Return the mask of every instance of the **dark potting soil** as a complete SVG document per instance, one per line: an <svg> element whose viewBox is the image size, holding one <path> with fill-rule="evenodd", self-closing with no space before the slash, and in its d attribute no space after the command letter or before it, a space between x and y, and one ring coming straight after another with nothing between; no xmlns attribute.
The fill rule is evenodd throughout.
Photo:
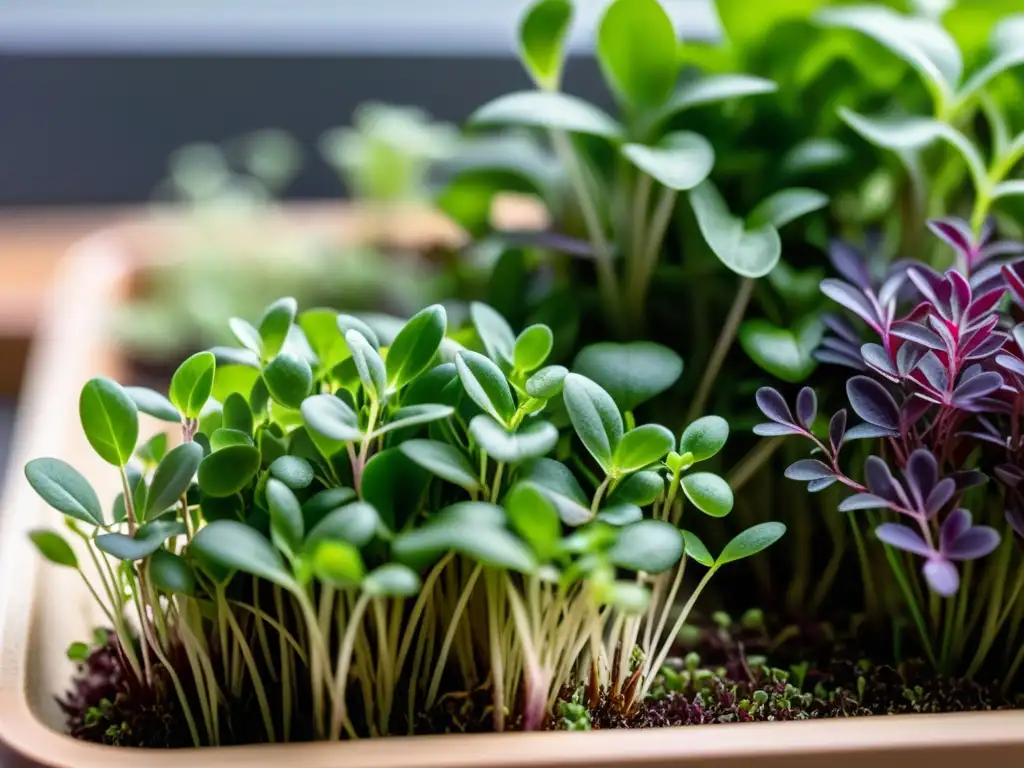
<svg viewBox="0 0 1024 768"><path fill-rule="evenodd" d="M860 654L855 641L823 639L814 631L801 632L766 656L760 653L764 632L758 629L709 625L696 636L696 650L669 662L644 703L627 712L623 697L606 690L565 689L545 726L549 731L656 727L761 721L782 721L871 715L981 711L1024 707L1020 696L1002 691L996 680L989 683L934 675L925 663L911 660L897 665L875 664ZM141 687L126 670L112 634L105 644L93 648L74 674L70 691L60 700L69 733L77 739L109 745L152 747L185 747L193 745L184 715L166 672L157 667L153 688ZM484 687L469 692L450 692L440 698L432 711L417 716L416 733L486 732L493 729L490 690ZM223 743L251 743L264 737L251 727L261 720L251 693L230 704L231 715L221 736ZM291 740L309 740L312 728L298 732L299 722ZM515 713L506 718L506 729L516 730L520 720ZM408 724L396 724L395 733L406 733ZM188 666L178 665L180 675Z"/></svg>

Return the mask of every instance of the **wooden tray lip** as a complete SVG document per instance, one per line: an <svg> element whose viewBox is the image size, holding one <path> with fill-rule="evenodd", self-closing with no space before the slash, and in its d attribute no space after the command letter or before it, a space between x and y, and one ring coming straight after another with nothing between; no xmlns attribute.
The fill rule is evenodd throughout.
<svg viewBox="0 0 1024 768"><path fill-rule="evenodd" d="M346 768L441 768L487 764L493 768L636 765L714 765L727 768L751 765L861 766L866 759L877 765L906 765L908 760L928 760L930 766L960 765L965 757L1024 761L1024 711L878 717L693 728L685 727L638 731L421 736L335 744L320 743L170 750L107 747L85 743L53 730L37 718L30 705L25 684L28 655L32 652L32 607L48 596L36 592L39 561L23 534L45 509L23 479L21 467L28 458L53 450L65 426L55 422L45 405L53 398L74 396L63 383L65 363L60 347L70 335L81 344L77 360L85 362L105 348L105 333L89 312L97 298L117 300L138 268L138 249L161 231L144 222L132 222L97 232L72 247L59 269L26 375L23 406L16 429L5 493L0 509L0 741L28 760L46 766L129 766L143 760L156 768L174 765L273 765L285 760L301 761L309 768L345 763Z"/></svg>

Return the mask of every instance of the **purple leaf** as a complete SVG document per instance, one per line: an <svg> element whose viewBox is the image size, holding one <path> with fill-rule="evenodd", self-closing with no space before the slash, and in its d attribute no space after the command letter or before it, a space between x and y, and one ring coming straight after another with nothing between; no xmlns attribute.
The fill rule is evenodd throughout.
<svg viewBox="0 0 1024 768"><path fill-rule="evenodd" d="M807 487L807 491L810 493L816 493L821 491L837 482L837 478L834 476L809 481Z"/></svg>
<svg viewBox="0 0 1024 768"><path fill-rule="evenodd" d="M912 395L905 400L901 412L901 424L904 429L914 426L932 408L933 404L920 397Z"/></svg>
<svg viewBox="0 0 1024 768"><path fill-rule="evenodd" d="M910 505L902 486L894 479L887 464L877 456L868 456L865 465L865 475L868 488L875 495L903 508L909 507Z"/></svg>
<svg viewBox="0 0 1024 768"><path fill-rule="evenodd" d="M903 376L907 376L917 365L926 353L924 349L916 345L910 344L902 344L897 353L897 370Z"/></svg>
<svg viewBox="0 0 1024 768"><path fill-rule="evenodd" d="M865 376L854 376L847 383L847 392L849 401L855 413L868 423L891 430L896 430L899 426L899 409L895 401L885 388L877 382Z"/></svg>
<svg viewBox="0 0 1024 768"><path fill-rule="evenodd" d="M845 409L841 409L834 414L831 419L829 425L829 439L834 453L838 453L843 442L846 430L847 417L847 413Z"/></svg>
<svg viewBox="0 0 1024 768"><path fill-rule="evenodd" d="M986 396L1003 386L1003 380L999 373L992 371L988 371L975 376L957 386L953 394L953 403L961 407L970 405L972 400Z"/></svg>
<svg viewBox="0 0 1024 768"><path fill-rule="evenodd" d="M959 575L955 566L947 560L939 558L928 559L922 570L931 590L942 597L949 597L955 594L959 586Z"/></svg>
<svg viewBox="0 0 1024 768"><path fill-rule="evenodd" d="M946 278L950 288L950 297L953 313L953 317L959 318L968 308L972 300L972 292L968 280L961 274L953 269L949 269L946 274Z"/></svg>
<svg viewBox="0 0 1024 768"><path fill-rule="evenodd" d="M931 349L942 351L946 350L946 344L936 333L921 325L912 322L898 321L891 327L891 333L899 338L905 339Z"/></svg>
<svg viewBox="0 0 1024 768"><path fill-rule="evenodd" d="M1024 470L1016 466L1008 464L1004 464L995 468L995 474L1000 483L1011 489L1017 488L1024 480Z"/></svg>
<svg viewBox="0 0 1024 768"><path fill-rule="evenodd" d="M865 509L888 508L892 507L891 503L882 497L869 493L858 493L843 500L838 507L838 512L847 512Z"/></svg>
<svg viewBox="0 0 1024 768"><path fill-rule="evenodd" d="M796 401L796 414L799 421L805 428L810 429L817 413L817 400L816 395L813 389L809 387L803 387L799 392Z"/></svg>
<svg viewBox="0 0 1024 768"><path fill-rule="evenodd" d="M878 292L878 302L883 306L893 309L901 289L906 282L906 270L892 275L885 280Z"/></svg>
<svg viewBox="0 0 1024 768"><path fill-rule="evenodd" d="M950 321L945 320L937 315L931 314L927 316L927 322L935 331L942 340L945 349L954 349L956 346L956 340L953 334Z"/></svg>
<svg viewBox="0 0 1024 768"><path fill-rule="evenodd" d="M999 351L1005 344L1007 339L1005 335L1001 333L991 333L987 336L980 333L962 346L962 354L964 354L967 360L981 360L989 357Z"/></svg>
<svg viewBox="0 0 1024 768"><path fill-rule="evenodd" d="M794 424L793 416L781 393L770 387L762 387L757 390L755 398L758 406L764 415L771 420L783 424Z"/></svg>
<svg viewBox="0 0 1024 768"><path fill-rule="evenodd" d="M885 523L878 526L875 530L876 537L884 543L902 550L925 557L930 557L934 553L918 532L905 525L892 523Z"/></svg>
<svg viewBox="0 0 1024 768"><path fill-rule="evenodd" d="M848 342L855 345L860 343L860 338L847 321L843 318L837 315L831 314L823 314L821 319L825 326L839 337Z"/></svg>
<svg viewBox="0 0 1024 768"><path fill-rule="evenodd" d="M980 295L972 301L967 313L966 318L969 323L975 322L995 308L1006 291L1002 286L993 290L990 290Z"/></svg>
<svg viewBox="0 0 1024 768"><path fill-rule="evenodd" d="M962 535L971 528L972 520L972 515L967 509L959 508L952 511L943 522L940 529L940 548L943 552L948 554L951 547L957 540Z"/></svg>
<svg viewBox="0 0 1024 768"><path fill-rule="evenodd" d="M928 352L920 361L912 373L913 378L929 385L935 392L944 393L948 390L948 376L945 367L936 355L932 352Z"/></svg>
<svg viewBox="0 0 1024 768"><path fill-rule="evenodd" d="M1004 265L1001 270L1002 274L1014 296L1019 303L1024 303L1024 281L1020 274L1020 269L1023 262L1017 262L1012 265Z"/></svg>
<svg viewBox="0 0 1024 768"><path fill-rule="evenodd" d="M860 349L861 355L868 366L882 375L890 379L894 382L898 381L899 376L899 372L890 359L888 354L882 346L874 343L869 343L863 345Z"/></svg>
<svg viewBox="0 0 1024 768"><path fill-rule="evenodd" d="M870 424L862 424L853 427L847 431L845 438L846 442L853 440L866 439L871 439L883 437L895 437L900 433L896 430L892 430L880 427Z"/></svg>
<svg viewBox="0 0 1024 768"><path fill-rule="evenodd" d="M799 434L803 434L801 430L796 427L784 424L773 422L755 425L752 430L755 435L766 437L772 437Z"/></svg>
<svg viewBox="0 0 1024 768"><path fill-rule="evenodd" d="M1007 354L998 354L995 359L996 364L1008 371L1016 375L1024 377L1024 362L1014 356Z"/></svg>
<svg viewBox="0 0 1024 768"><path fill-rule="evenodd" d="M788 467L785 471L785 475L788 479L806 482L834 476L833 470L827 465L819 460L811 459L805 459L796 462Z"/></svg>
<svg viewBox="0 0 1024 768"><path fill-rule="evenodd" d="M961 470L952 473L948 476L955 481L958 492L967 489L985 484L989 478L984 473L978 470Z"/></svg>
<svg viewBox="0 0 1024 768"><path fill-rule="evenodd" d="M966 259L973 250L971 229L962 219L948 218L928 220L927 226L939 237L963 254Z"/></svg>
<svg viewBox="0 0 1024 768"><path fill-rule="evenodd" d="M932 453L927 449L922 448L914 451L909 458L904 473L906 484L909 489L918 508L923 507L926 499L938 482L938 464Z"/></svg>
<svg viewBox="0 0 1024 768"><path fill-rule="evenodd" d="M853 284L866 289L870 287L870 275L859 253L850 245L840 240L832 240L829 245L828 255L832 264L838 273Z"/></svg>
<svg viewBox="0 0 1024 768"><path fill-rule="evenodd" d="M999 534L995 529L988 526L974 526L960 534L952 544L944 548L945 555L952 560L972 560L985 557L998 547L1000 540Z"/></svg>
<svg viewBox="0 0 1024 768"><path fill-rule="evenodd" d="M908 270L908 277L924 298L928 300L936 311L937 311L946 319L950 320L943 294L948 289L943 278L932 270L925 268L922 264Z"/></svg>
<svg viewBox="0 0 1024 768"><path fill-rule="evenodd" d="M822 293L861 317L866 322L877 332L881 332L880 318L865 296L850 284L834 279L824 279L819 286Z"/></svg>
<svg viewBox="0 0 1024 768"><path fill-rule="evenodd" d="M925 500L924 504L924 508L926 515L929 519L934 517L949 501L953 496L956 490L956 483L954 479L947 477L937 483Z"/></svg>
<svg viewBox="0 0 1024 768"><path fill-rule="evenodd" d="M819 348L813 352L813 358L819 362L840 365L862 371L867 369L859 355L844 351L838 351L833 349Z"/></svg>

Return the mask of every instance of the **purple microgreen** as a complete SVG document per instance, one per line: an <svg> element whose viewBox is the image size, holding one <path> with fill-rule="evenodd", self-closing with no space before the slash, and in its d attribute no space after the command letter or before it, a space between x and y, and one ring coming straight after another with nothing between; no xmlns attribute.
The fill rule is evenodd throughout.
<svg viewBox="0 0 1024 768"><path fill-rule="evenodd" d="M897 353L897 369L900 375L904 377L908 376L926 354L925 350L917 345L909 344L902 344Z"/></svg>
<svg viewBox="0 0 1024 768"><path fill-rule="evenodd" d="M814 390L809 387L802 387L798 394L795 405L796 414L799 421L806 429L810 430L817 413L817 399Z"/></svg>
<svg viewBox="0 0 1024 768"><path fill-rule="evenodd" d="M943 550L948 559L962 561L979 559L990 554L998 547L1000 540L999 534L995 529L988 526L974 526L962 532L949 544L943 543Z"/></svg>
<svg viewBox="0 0 1024 768"><path fill-rule="evenodd" d="M889 355L882 346L873 343L863 344L860 350L864 362L873 370L894 383L898 382L900 377L900 372L891 360ZM908 348L911 345L903 345Z"/></svg>
<svg viewBox="0 0 1024 768"><path fill-rule="evenodd" d="M865 376L854 376L847 383L847 393L851 406L856 414L865 421L876 426L891 430L897 430L899 426L899 408L891 395L881 384Z"/></svg>
<svg viewBox="0 0 1024 768"><path fill-rule="evenodd" d="M773 437L799 434L803 434L802 430L794 426L773 422L755 425L752 429L753 434L764 437Z"/></svg>
<svg viewBox="0 0 1024 768"><path fill-rule="evenodd" d="M848 244L840 240L832 240L829 245L828 253L830 261L837 272L850 282L863 289L869 288L871 284L871 276L863 260L857 250Z"/></svg>
<svg viewBox="0 0 1024 768"><path fill-rule="evenodd" d="M1003 380L999 373L992 371L978 374L960 384L953 393L953 403L959 408L970 409L975 401L996 391L1003 385Z"/></svg>
<svg viewBox="0 0 1024 768"><path fill-rule="evenodd" d="M967 509L959 508L952 511L943 522L940 529L940 547L943 552L948 552L949 548L960 536L971 528L972 522L972 515Z"/></svg>
<svg viewBox="0 0 1024 768"><path fill-rule="evenodd" d="M838 452L843 443L846 431L847 417L847 413L845 409L841 409L834 414L831 419L829 425L829 439L834 454Z"/></svg>
<svg viewBox="0 0 1024 768"><path fill-rule="evenodd" d="M959 252L963 256L965 263L969 262L973 250L972 233L968 224L961 219L953 218L932 219L927 222L929 229Z"/></svg>
<svg viewBox="0 0 1024 768"><path fill-rule="evenodd" d="M947 347L943 339L937 334L924 326L917 323L902 321L897 321L891 328L892 335L915 343L930 349L944 351Z"/></svg>
<svg viewBox="0 0 1024 768"><path fill-rule="evenodd" d="M953 478L947 477L937 483L928 495L924 502L924 508L926 515L929 519L934 517L950 500L956 491L956 482Z"/></svg>
<svg viewBox="0 0 1024 768"><path fill-rule="evenodd" d="M843 318L839 316L831 314L824 314L821 319L825 326L837 336L851 344L860 345L860 338L848 322Z"/></svg>
<svg viewBox="0 0 1024 768"><path fill-rule="evenodd" d="M843 500L838 507L838 511L843 512L847 512L867 509L888 508L892 508L892 503L881 497L871 493L858 493Z"/></svg>
<svg viewBox="0 0 1024 768"><path fill-rule="evenodd" d="M1001 270L1003 277L1017 302L1024 305L1024 276L1021 275L1022 266L1024 266L1024 262L1017 262L1011 265L1004 265Z"/></svg>
<svg viewBox="0 0 1024 768"><path fill-rule="evenodd" d="M869 439L873 439L883 437L896 437L900 433L894 429L889 429L870 424L861 424L851 428L846 432L845 439L847 443L852 440Z"/></svg>
<svg viewBox="0 0 1024 768"><path fill-rule="evenodd" d="M923 448L914 451L909 458L904 473L907 488L909 489L917 507L923 507L925 501L938 482L939 469L938 464L933 454L928 450Z"/></svg>
<svg viewBox="0 0 1024 768"><path fill-rule="evenodd" d="M838 478L834 476L820 478L809 482L808 481L807 490L810 493L816 493L821 491L837 482Z"/></svg>
<svg viewBox="0 0 1024 768"><path fill-rule="evenodd" d="M931 556L933 551L918 532L908 526L894 523L884 523L875 528L875 536L887 545L925 557Z"/></svg>
<svg viewBox="0 0 1024 768"><path fill-rule="evenodd" d="M776 390L770 387L762 387L757 390L755 398L758 406L764 415L771 420L783 425L791 425L795 423L789 407L782 395Z"/></svg>
<svg viewBox="0 0 1024 768"><path fill-rule="evenodd" d="M869 491L875 495L885 499L897 506L904 508L910 507L910 503L902 487L892 474L887 464L880 458L876 456L868 456L865 465L865 477Z"/></svg>
<svg viewBox="0 0 1024 768"><path fill-rule="evenodd" d="M943 597L949 597L956 593L959 586L959 574L955 566L947 560L942 558L934 558L928 560L923 566L922 571L932 591Z"/></svg>
<svg viewBox="0 0 1024 768"><path fill-rule="evenodd" d="M859 316L878 333L882 333L881 319L866 297L850 284L834 279L826 279L821 282L821 292Z"/></svg>
<svg viewBox="0 0 1024 768"><path fill-rule="evenodd" d="M785 477L792 480L807 482L835 476L833 470L827 465L819 460L811 459L804 459L796 462L788 467L785 471Z"/></svg>
<svg viewBox="0 0 1024 768"><path fill-rule="evenodd" d="M955 482L958 491L962 491L985 484L988 479L987 474L975 469L969 470L962 470L954 472L949 475Z"/></svg>

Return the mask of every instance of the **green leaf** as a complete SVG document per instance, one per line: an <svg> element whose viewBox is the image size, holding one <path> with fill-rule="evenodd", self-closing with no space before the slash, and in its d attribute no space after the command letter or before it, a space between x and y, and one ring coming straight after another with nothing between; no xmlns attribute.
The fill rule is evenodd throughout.
<svg viewBox="0 0 1024 768"><path fill-rule="evenodd" d="M620 139L624 130L612 117L586 101L560 92L522 91L501 96L477 109L468 119L470 125L484 126L493 125L503 126L507 125L542 128L597 136L613 140Z"/></svg>
<svg viewBox="0 0 1024 768"><path fill-rule="evenodd" d="M421 587L421 581L418 574L411 569L398 563L386 563L367 574L362 583L362 589L366 594L384 597L410 597L417 594Z"/></svg>
<svg viewBox="0 0 1024 768"><path fill-rule="evenodd" d="M516 339L515 334L502 315L489 306L479 302L473 302L470 306L470 314L474 328L489 358L500 366L511 366L513 362Z"/></svg>
<svg viewBox="0 0 1024 768"><path fill-rule="evenodd" d="M260 468L261 458L260 450L252 446L244 445L232 445L212 453L205 457L200 464L198 471L198 483L204 494L214 497L226 497L237 493L247 486Z"/></svg>
<svg viewBox="0 0 1024 768"><path fill-rule="evenodd" d="M406 524L408 517L421 509L432 475L409 458L398 447L387 449L373 455L367 463L363 471L361 490L361 497L376 509L385 525L392 530L399 530Z"/></svg>
<svg viewBox="0 0 1024 768"><path fill-rule="evenodd" d="M613 456L624 431L622 419L615 402L609 394L593 381L577 373L570 373L565 378L563 392L563 396L568 413L574 429L586 448L606 472L611 472L614 465Z"/></svg>
<svg viewBox="0 0 1024 768"><path fill-rule="evenodd" d="M714 149L704 137L690 131L677 131L664 136L655 147L641 144L627 144L622 147L622 153L632 164L664 186L677 191L683 191L691 189L706 179L714 165Z"/></svg>
<svg viewBox="0 0 1024 768"><path fill-rule="evenodd" d="M515 342L513 358L515 367L524 373L532 371L540 367L550 354L553 346L553 333L548 326L541 324L536 324L528 327L518 336Z"/></svg>
<svg viewBox="0 0 1024 768"><path fill-rule="evenodd" d="M123 466L129 461L137 443L139 430L137 407L119 384L107 378L100 377L89 380L82 390L79 402L79 410L82 427L91 446L104 461L115 466Z"/></svg>
<svg viewBox="0 0 1024 768"><path fill-rule="evenodd" d="M308 362L285 352L278 355L265 366L262 373L263 380L274 400L289 408L298 409L312 390L313 383L312 372Z"/></svg>
<svg viewBox="0 0 1024 768"><path fill-rule="evenodd" d="M159 549L167 539L182 535L187 531L184 524L176 520L154 520L137 529L134 537L119 533L101 534L94 539L97 548L119 560L134 561L147 558Z"/></svg>
<svg viewBox="0 0 1024 768"><path fill-rule="evenodd" d="M792 330L778 328L766 320L755 318L742 323L737 334L741 347L755 363L772 375L787 382L796 383L804 381L817 367L817 361L813 355L821 340L824 328L816 316L811 316L796 324Z"/></svg>
<svg viewBox="0 0 1024 768"><path fill-rule="evenodd" d="M420 311L407 322L389 347L386 365L388 387L394 390L400 389L428 369L438 350L445 335L447 322L445 310L441 305L435 304Z"/></svg>
<svg viewBox="0 0 1024 768"><path fill-rule="evenodd" d="M642 585L632 582L618 581L610 585L605 596L605 603L614 607L619 611L626 614L640 614L647 610L650 602L650 591Z"/></svg>
<svg viewBox="0 0 1024 768"><path fill-rule="evenodd" d="M539 88L556 91L560 83L565 56L565 43L573 17L573 7L570 0L536 0L523 16L519 28L519 53L525 67Z"/></svg>
<svg viewBox="0 0 1024 768"><path fill-rule="evenodd" d="M288 589L296 588L295 581L286 568L280 554L258 531L239 521L229 520L218 520L205 525L192 540L189 547L190 552L198 556L202 562L232 571L239 571L256 576Z"/></svg>
<svg viewBox="0 0 1024 768"><path fill-rule="evenodd" d="M257 382L262 383L260 377L260 368L258 362L255 367L251 367L239 365L218 365L215 371L212 397L221 402L226 402L232 393L238 393L247 399ZM251 406L251 410L259 412L258 404L254 402Z"/></svg>
<svg viewBox="0 0 1024 768"><path fill-rule="evenodd" d="M593 517L588 500L575 476L564 464L555 460L546 458L535 461L524 467L521 478L538 486L555 506L563 522L571 526L577 526L590 521Z"/></svg>
<svg viewBox="0 0 1024 768"><path fill-rule="evenodd" d="M278 300L267 307L259 324L259 335L262 341L262 358L271 359L278 355L283 348L297 313L297 301L289 296Z"/></svg>
<svg viewBox="0 0 1024 768"><path fill-rule="evenodd" d="M470 421L469 431L475 443L494 460L513 465L545 456L553 450L558 440L558 429L548 422L542 421L531 421L514 432L509 431L487 414L480 414Z"/></svg>
<svg viewBox="0 0 1024 768"><path fill-rule="evenodd" d="M596 519L611 525L618 527L629 525L643 519L643 514L641 508L635 504L622 502L608 505L597 514Z"/></svg>
<svg viewBox="0 0 1024 768"><path fill-rule="evenodd" d="M722 417L712 415L699 418L687 426L681 436L679 446L679 453L690 453L695 461L705 461L718 453L727 441L729 433L729 425Z"/></svg>
<svg viewBox="0 0 1024 768"><path fill-rule="evenodd" d="M504 504L510 522L513 528L531 548L540 562L547 562L555 555L559 547L562 530L561 520L555 507L537 487L529 483L518 483L506 496Z"/></svg>
<svg viewBox="0 0 1024 768"><path fill-rule="evenodd" d="M675 445L674 435L666 427L655 424L646 424L635 428L625 433L616 447L612 458L613 466L618 473L628 473L637 471L661 460Z"/></svg>
<svg viewBox="0 0 1024 768"><path fill-rule="evenodd" d="M750 230L745 229L743 220L734 216L729 210L718 191L711 182L706 180L690 191L689 195L694 214L703 237L719 260L735 273L745 277L756 278L768 274L778 262L781 254L781 244L777 230L769 224Z"/></svg>
<svg viewBox="0 0 1024 768"><path fill-rule="evenodd" d="M682 530L686 555L701 564L710 568L715 564L715 560L701 540L694 534L687 530Z"/></svg>
<svg viewBox="0 0 1024 768"><path fill-rule="evenodd" d="M533 572L537 566L534 556L525 544L504 528L487 525L468 526L465 520L439 515L437 519L419 528L402 534L395 539L392 546L392 554L397 560L414 568L424 567L448 551L453 551L489 567L526 573Z"/></svg>
<svg viewBox="0 0 1024 768"><path fill-rule="evenodd" d="M564 366L552 365L543 368L531 376L527 381L525 387L528 394L533 397L547 399L554 397L561 392L565 377L568 371Z"/></svg>
<svg viewBox="0 0 1024 768"><path fill-rule="evenodd" d="M302 403L300 409L303 421L308 430L329 440L344 443L360 440L363 436L358 424L357 414L348 404L338 397L327 394L319 394L306 398Z"/></svg>
<svg viewBox="0 0 1024 768"><path fill-rule="evenodd" d="M404 454L417 464L440 478L463 488L473 494L480 490L480 483L466 456L454 446L440 441L415 439L403 442L399 447Z"/></svg>
<svg viewBox="0 0 1024 768"><path fill-rule="evenodd" d="M153 436L141 446L137 448L135 454L137 458L145 464L154 465L158 463L166 455L168 446L168 434L160 432Z"/></svg>
<svg viewBox="0 0 1024 768"><path fill-rule="evenodd" d="M78 562L74 551L64 538L55 532L42 529L38 529L29 532L29 538L44 558L54 564L78 569Z"/></svg>
<svg viewBox="0 0 1024 768"><path fill-rule="evenodd" d="M347 542L359 548L363 547L371 541L376 534L381 524L381 518L374 506L363 501L354 501L331 511L311 529L307 538L307 549L312 551L320 540L335 540Z"/></svg>
<svg viewBox="0 0 1024 768"><path fill-rule="evenodd" d="M331 540L321 540L315 548L312 559L312 568L318 579L335 587L346 588L358 585L365 575L365 566L358 550L352 545L346 542Z"/></svg>
<svg viewBox="0 0 1024 768"><path fill-rule="evenodd" d="M144 387L125 387L124 391L132 399L138 410L160 420L172 423L180 423L181 417L174 405L165 397L154 390Z"/></svg>
<svg viewBox="0 0 1024 768"><path fill-rule="evenodd" d="M590 379L605 389L623 412L630 411L665 391L677 381L683 370L683 360L672 350L664 346L651 342L616 343L604 342L589 345L579 352L573 363L573 371Z"/></svg>
<svg viewBox="0 0 1024 768"><path fill-rule="evenodd" d="M263 343L259 331L247 321L238 317L230 317L228 323L231 331L237 341L245 348L254 354L259 358L263 356Z"/></svg>
<svg viewBox="0 0 1024 768"><path fill-rule="evenodd" d="M608 498L608 505L625 504L643 507L650 505L661 496L665 489L665 482L660 472L653 470L643 470L630 475Z"/></svg>
<svg viewBox="0 0 1024 768"><path fill-rule="evenodd" d="M597 48L598 60L606 80L620 101L636 110L660 106L667 99L675 84L679 71L676 34L671 20L658 0L613 0L606 10L597 30Z"/></svg>
<svg viewBox="0 0 1024 768"><path fill-rule="evenodd" d="M282 456L272 462L268 468L270 475L292 490L301 490L306 488L314 481L314 471L311 465L305 460L296 456Z"/></svg>
<svg viewBox="0 0 1024 768"><path fill-rule="evenodd" d="M650 519L645 519L621 528L617 540L609 552L610 561L617 566L631 570L654 574L666 571L678 562L683 552L683 539L678 528L665 521Z"/></svg>
<svg viewBox="0 0 1024 768"><path fill-rule="evenodd" d="M197 353L186 359L178 368L172 378L169 391L170 399L176 409L187 418L197 418L212 393L217 361L212 353L207 351Z"/></svg>
<svg viewBox="0 0 1024 768"><path fill-rule="evenodd" d="M216 428L210 435L210 445L211 451L218 451L230 446L240 445L247 446L251 446L254 444L252 438L247 434L239 430L220 428Z"/></svg>
<svg viewBox="0 0 1024 768"><path fill-rule="evenodd" d="M387 372L383 361L380 356L363 334L356 330L349 330L344 337L350 352L361 382L367 393L372 397L379 400L383 398L387 389Z"/></svg>
<svg viewBox="0 0 1024 768"><path fill-rule="evenodd" d="M784 524L776 522L766 522L751 527L734 537L724 548L715 563L716 567L732 562L749 557L762 551L776 542L785 534L787 528Z"/></svg>
<svg viewBox="0 0 1024 768"><path fill-rule="evenodd" d="M67 658L71 661L78 663L82 663L86 662L91 652L89 645L83 642L78 641L70 643L66 651ZM104 631L104 642L106 636Z"/></svg>
<svg viewBox="0 0 1024 768"><path fill-rule="evenodd" d="M170 451L158 465L149 487L145 511L145 519L151 519L176 504L188 490L203 458L202 448L194 442L188 442L180 445Z"/></svg>
<svg viewBox="0 0 1024 768"><path fill-rule="evenodd" d="M828 196L815 190L806 188L787 188L774 193L761 201L750 214L747 221L748 226L755 228L767 224L779 229L798 218L827 206L829 202Z"/></svg>
<svg viewBox="0 0 1024 768"><path fill-rule="evenodd" d="M319 492L303 503L302 507L306 529L311 535L314 528L331 512L355 500L357 495L354 489L345 487L329 488Z"/></svg>
<svg viewBox="0 0 1024 768"><path fill-rule="evenodd" d="M659 125L680 112L696 107L751 95L772 93L778 90L778 86L770 80L743 74L721 74L687 79L678 86L664 106L658 110L652 122L652 127Z"/></svg>
<svg viewBox="0 0 1024 768"><path fill-rule="evenodd" d="M516 408L507 380L497 365L485 356L465 349L457 355L455 362L460 379L467 394L478 406L503 424L508 424L515 412Z"/></svg>
<svg viewBox="0 0 1024 768"><path fill-rule="evenodd" d="M993 199L1011 196L1020 196L1024 195L1024 179L1017 179L1002 182L996 185L992 192Z"/></svg>
<svg viewBox="0 0 1024 768"><path fill-rule="evenodd" d="M64 514L92 525L101 526L105 525L104 515L97 494L85 477L67 463L54 458L39 458L28 461L24 470L26 478L33 489L47 504Z"/></svg>
<svg viewBox="0 0 1024 768"><path fill-rule="evenodd" d="M377 437L391 431L424 424L448 418L454 414L455 410L450 406L434 404L422 404L420 405L412 405L401 408L394 412L388 422L373 432L372 436Z"/></svg>
<svg viewBox="0 0 1024 768"><path fill-rule="evenodd" d="M260 367L260 360L259 356L249 350L223 346L215 346L206 351L213 355L217 367L244 367L258 370Z"/></svg>
<svg viewBox="0 0 1024 768"><path fill-rule="evenodd" d="M222 408L222 423L224 428L240 431L251 437L254 433L254 420L252 412L246 399L241 393L233 392L224 400Z"/></svg>
<svg viewBox="0 0 1024 768"><path fill-rule="evenodd" d="M368 343L376 350L380 349L381 343L376 331L365 321L352 315L340 314L336 319L337 326L343 337L350 331L354 330L361 334Z"/></svg>
<svg viewBox="0 0 1024 768"><path fill-rule="evenodd" d="M706 472L700 472L684 476L681 481L682 489L689 500L700 510L712 517L724 517L733 509L734 499L732 490L724 479L712 473Z"/></svg>
<svg viewBox="0 0 1024 768"><path fill-rule="evenodd" d="M303 514L298 500L288 486L279 480L272 478L266 483L266 496L270 518L270 531L272 544L290 558L300 551L305 533Z"/></svg>
<svg viewBox="0 0 1024 768"><path fill-rule="evenodd" d="M159 548L151 557L148 566L150 580L155 589L174 594L194 595L196 584L195 575L190 565L180 556Z"/></svg>
<svg viewBox="0 0 1024 768"><path fill-rule="evenodd" d="M402 402L405 406L440 403L450 405L442 399L442 393L445 389L457 376L457 371L454 363L443 363L433 368L415 379L404 391L402 395Z"/></svg>
<svg viewBox="0 0 1024 768"><path fill-rule="evenodd" d="M942 124L933 118L917 116L889 116L869 117L861 115L846 108L840 108L839 113L842 119L861 136L873 144L886 149L899 151L921 149L941 138L943 131Z"/></svg>
<svg viewBox="0 0 1024 768"><path fill-rule="evenodd" d="M323 370L330 370L350 356L338 323L338 315L333 309L317 308L302 312L298 317L298 325L304 333L311 347L318 358Z"/></svg>

